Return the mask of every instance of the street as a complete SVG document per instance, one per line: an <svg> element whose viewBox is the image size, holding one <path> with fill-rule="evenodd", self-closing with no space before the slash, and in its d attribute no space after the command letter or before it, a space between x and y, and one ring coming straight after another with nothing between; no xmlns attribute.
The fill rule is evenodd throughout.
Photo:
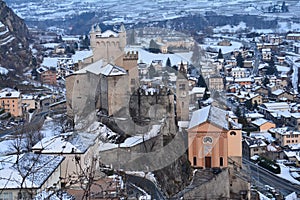
<svg viewBox="0 0 300 200"><path fill-rule="evenodd" d="M285 179L281 178L276 175L248 160L244 159L243 160L243 168L249 175L254 184L260 188L264 188L265 185L269 185L273 187L278 191L285 196L290 194L293 192L297 192L298 195L300 192L300 185L294 184Z"/></svg>
<svg viewBox="0 0 300 200"><path fill-rule="evenodd" d="M126 174L126 181L135 185L141 188L146 191L150 196L151 194L151 199L155 200L164 200L165 198L163 194L156 186L153 182L145 178L137 176L130 175Z"/></svg>

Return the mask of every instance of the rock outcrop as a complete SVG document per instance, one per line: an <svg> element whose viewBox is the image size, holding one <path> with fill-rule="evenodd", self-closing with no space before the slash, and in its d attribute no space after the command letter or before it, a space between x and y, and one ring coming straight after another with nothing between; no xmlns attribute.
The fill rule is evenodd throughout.
<svg viewBox="0 0 300 200"><path fill-rule="evenodd" d="M7 6L5 2L0 0L0 64L1 66L15 71L14 74L22 74L24 68L30 67L32 59L32 55L29 46L29 41L30 35L27 27L23 20L19 17Z"/></svg>

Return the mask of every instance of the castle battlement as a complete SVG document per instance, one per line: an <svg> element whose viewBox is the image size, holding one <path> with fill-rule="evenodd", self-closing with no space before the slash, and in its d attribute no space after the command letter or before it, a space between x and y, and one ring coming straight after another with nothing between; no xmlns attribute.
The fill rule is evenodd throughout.
<svg viewBox="0 0 300 200"><path fill-rule="evenodd" d="M123 59L126 60L138 60L138 51L130 51L132 52L128 51L124 56Z"/></svg>

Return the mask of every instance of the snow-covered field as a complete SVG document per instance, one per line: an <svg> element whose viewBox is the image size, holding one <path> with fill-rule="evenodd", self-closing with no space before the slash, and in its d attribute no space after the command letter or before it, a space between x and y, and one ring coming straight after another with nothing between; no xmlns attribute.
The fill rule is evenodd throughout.
<svg viewBox="0 0 300 200"><path fill-rule="evenodd" d="M110 17L107 19L106 23L116 23L121 22L130 23L138 21L158 21L167 19L171 19L192 14L203 14L207 11L213 11L219 13L230 15L237 14L262 15L266 16L266 18L273 18L277 17L282 18L289 18L299 16L300 8L300 2L293 0L286 0L286 3L289 7L290 13L275 14L265 13L261 11L261 7L266 7L277 2L271 1L249 0L226 1L226 0L175 0L156 0L152 1L134 0L126 0L122 1L118 0L86 0L82 1L78 0L67 0L63 1L57 0L48 1L24 0L6 0L7 3L18 15L26 20L33 20L42 21L48 19L56 19L71 18L72 16L87 12L94 12L99 13L108 12Z"/></svg>

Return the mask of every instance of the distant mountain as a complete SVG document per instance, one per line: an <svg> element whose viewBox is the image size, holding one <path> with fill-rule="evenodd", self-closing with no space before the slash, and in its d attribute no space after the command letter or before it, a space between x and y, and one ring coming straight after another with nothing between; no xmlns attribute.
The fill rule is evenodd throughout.
<svg viewBox="0 0 300 200"><path fill-rule="evenodd" d="M28 29L26 25L23 20L19 17L8 7L4 1L0 0L0 65L5 68L11 70L9 71L14 71L14 75L17 74L21 75L24 68L31 66L32 56L29 46L29 41L30 37Z"/></svg>

